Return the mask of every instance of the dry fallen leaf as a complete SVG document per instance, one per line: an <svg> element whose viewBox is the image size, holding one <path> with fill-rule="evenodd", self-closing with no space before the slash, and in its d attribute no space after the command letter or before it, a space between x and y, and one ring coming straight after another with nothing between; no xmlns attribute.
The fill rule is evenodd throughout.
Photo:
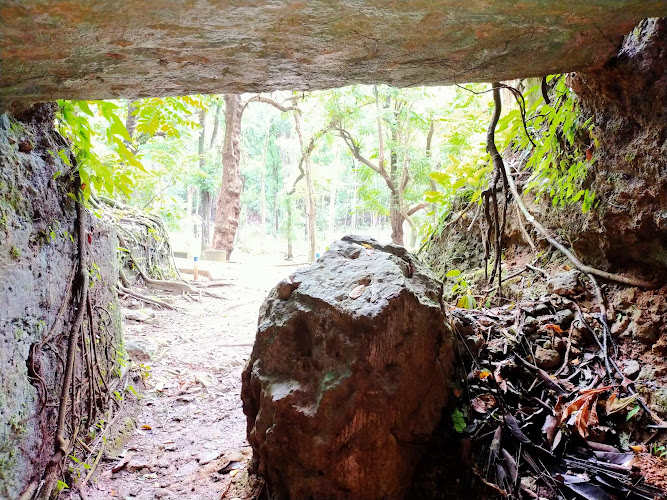
<svg viewBox="0 0 667 500"><path fill-rule="evenodd" d="M352 290L348 295L350 299L355 299L360 297L363 293L366 287L366 286L362 284L363 285L359 285Z"/></svg>
<svg viewBox="0 0 667 500"><path fill-rule="evenodd" d="M637 400L637 395L633 395L623 398L618 398L617 393L613 393L607 400L605 406L607 415L610 415L626 408Z"/></svg>
<svg viewBox="0 0 667 500"><path fill-rule="evenodd" d="M546 436L547 443L551 446L553 445L554 439L558 430L558 419L554 416L548 415L546 418L544 423L542 427L542 431Z"/></svg>
<svg viewBox="0 0 667 500"><path fill-rule="evenodd" d="M474 398L471 403L472 408L479 413L483 414L496 407L497 406L497 402L495 398L492 394L486 393Z"/></svg>

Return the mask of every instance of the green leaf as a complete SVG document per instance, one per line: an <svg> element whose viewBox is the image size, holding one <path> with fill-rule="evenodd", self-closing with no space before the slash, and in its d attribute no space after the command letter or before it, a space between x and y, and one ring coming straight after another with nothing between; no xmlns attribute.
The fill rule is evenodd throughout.
<svg viewBox="0 0 667 500"><path fill-rule="evenodd" d="M451 270L446 273L446 277L455 277L460 275L461 273L461 271L457 270L453 269L455 270Z"/></svg>
<svg viewBox="0 0 667 500"><path fill-rule="evenodd" d="M77 104L82 111L86 114L92 117L94 116L94 114L91 110L87 101L76 101Z"/></svg>
<svg viewBox="0 0 667 500"><path fill-rule="evenodd" d="M452 414L452 419L454 430L458 433L463 433L467 426L464 415L457 407Z"/></svg>
<svg viewBox="0 0 667 500"><path fill-rule="evenodd" d="M470 310L475 309L477 305L475 299L472 295L469 289L467 294L459 298L456 305L457 307L466 309Z"/></svg>
<svg viewBox="0 0 667 500"><path fill-rule="evenodd" d="M640 407L639 405L635 405L633 409L628 412L626 419L626 421L628 421L638 413L640 409Z"/></svg>

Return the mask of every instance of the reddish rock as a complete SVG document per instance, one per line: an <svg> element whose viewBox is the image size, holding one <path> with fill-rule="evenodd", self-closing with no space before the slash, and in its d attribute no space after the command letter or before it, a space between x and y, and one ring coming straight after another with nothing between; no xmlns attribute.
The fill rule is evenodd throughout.
<svg viewBox="0 0 667 500"><path fill-rule="evenodd" d="M538 367L545 370L549 370L555 368L559 366L561 362L561 356L557 350L551 349L547 349L542 347L538 347L535 351L535 362Z"/></svg>
<svg viewBox="0 0 667 500"><path fill-rule="evenodd" d="M321 259L276 287L261 307L258 331L253 352L243 374L242 398L244 411L248 418L248 439L253 448L253 468L266 479L272 499L403 498L408 491L416 464L447 403L454 356L452 334L446 325L441 300L442 286L429 271L403 248L393 245L383 246L371 239L346 237L334 244Z"/></svg>

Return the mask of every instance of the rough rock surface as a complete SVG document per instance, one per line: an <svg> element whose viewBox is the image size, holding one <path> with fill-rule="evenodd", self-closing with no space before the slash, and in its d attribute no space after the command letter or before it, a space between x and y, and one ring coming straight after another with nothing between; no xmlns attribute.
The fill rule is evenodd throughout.
<svg viewBox="0 0 667 500"><path fill-rule="evenodd" d="M451 0L420 0L389 2L382 0L244 1L235 3L205 0L166 3L159 0L73 2L69 0L4 0L0 9L2 48L0 55L0 102L50 100L57 98L91 99L197 93L252 92L286 89L332 88L355 83L389 83L397 86L502 80L598 67L613 56L624 35L643 18L664 15L664 0L594 0L585 2L524 0L520 1L477 0L462 2Z"/></svg>
<svg viewBox="0 0 667 500"><path fill-rule="evenodd" d="M254 450L254 468L267 479L272 499L402 498L410 487L412 475L427 440L439 422L442 410L447 402L453 359L453 342L441 304L442 285L402 247L378 244L375 240L347 236L331 246L329 251L311 266L277 285L261 307L258 330L253 352L243 374L242 398L244 411L248 418L248 438Z"/></svg>
<svg viewBox="0 0 667 500"><path fill-rule="evenodd" d="M66 356L68 334L74 314L73 307L66 308L63 320L55 326L53 338L45 345L37 359L31 358L31 350L54 326L56 315L62 304L77 256L74 203L67 197L70 175L55 175L68 169L58 156L48 152L65 148L65 142L53 129L53 105L43 105L16 119L5 114L0 116L0 460L0 498L19 498L29 484L38 481L54 450L54 434L63 374L63 360ZM90 291L94 322L100 345L107 349L108 357L99 360L101 369L111 373L121 361L120 316L115 289L118 273L115 263L117 242L114 229L94 217L88 217L88 231L90 244L87 250L89 262L99 264L91 279L94 284ZM43 379L46 389L46 406L40 400L44 396L31 372L33 365ZM75 377L79 377L81 361L77 359ZM87 427L80 435L86 435Z"/></svg>
<svg viewBox="0 0 667 500"><path fill-rule="evenodd" d="M580 272L576 270L573 270L568 272L551 277L547 282L547 290L553 293L566 296L571 295L575 295L581 292L582 288L579 279Z"/></svg>
<svg viewBox="0 0 667 500"><path fill-rule="evenodd" d="M591 117L595 125L594 133L601 143L594 154L595 162L590 175L590 189L594 189L600 202L598 209L582 215L576 208L572 214L561 214L558 224L577 252L604 265L654 269L659 276L667 269L667 184L661 180L667 178L667 18L644 21L627 37L619 54L600 70L578 74L572 81L572 87L580 97L583 111Z"/></svg>

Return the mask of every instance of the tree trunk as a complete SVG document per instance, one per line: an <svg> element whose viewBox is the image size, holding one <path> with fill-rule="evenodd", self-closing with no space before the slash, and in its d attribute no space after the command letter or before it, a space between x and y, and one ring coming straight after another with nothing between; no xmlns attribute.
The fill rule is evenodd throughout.
<svg viewBox="0 0 667 500"><path fill-rule="evenodd" d="M271 126L271 122L269 122L267 126L261 170L260 186L261 204L261 235L267 235L266 226L266 163L268 155L268 150Z"/></svg>
<svg viewBox="0 0 667 500"><path fill-rule="evenodd" d="M193 237L193 222L192 217L195 188L194 186L190 185L187 189L186 221L186 239L187 251L190 252L191 246L191 241Z"/></svg>
<svg viewBox="0 0 667 500"><path fill-rule="evenodd" d="M293 249L292 222L292 198L289 194L286 198L286 211L287 215L286 226L287 248L287 259L292 261L293 257Z"/></svg>
<svg viewBox="0 0 667 500"><path fill-rule="evenodd" d="M335 176L333 179L332 177L329 199L328 229L328 240L333 242L335 230L336 198L336 193L337 189Z"/></svg>
<svg viewBox="0 0 667 500"><path fill-rule="evenodd" d="M400 200L397 193L391 192L390 195L390 218L392 233L391 235L392 243L403 246L404 236L403 226L404 218L400 210Z"/></svg>
<svg viewBox="0 0 667 500"><path fill-rule="evenodd" d="M358 202L357 197L358 197L357 186L357 181L356 172L353 172L354 179L353 188L353 198L351 210L351 230L353 234L356 234L357 216L357 206Z"/></svg>
<svg viewBox="0 0 667 500"><path fill-rule="evenodd" d="M315 261L316 245L316 222L314 184L312 177L312 166L310 160L310 153L304 149L304 143L301 130L299 113L297 111L294 115L295 125L304 162L304 170L307 188L307 194L306 211L308 223L307 225L308 229L309 248L308 261Z"/></svg>
<svg viewBox="0 0 667 500"><path fill-rule="evenodd" d="M125 124L129 137L134 139L134 135L136 127L137 117L133 114L136 109L131 102L128 105L128 110Z"/></svg>
<svg viewBox="0 0 667 500"><path fill-rule="evenodd" d="M235 234L238 227L241 207L240 202L240 197L242 189L242 182L240 172L240 143L242 110L241 97L237 94L225 94L225 134L222 158L223 164L223 177L217 207L213 243L213 248L226 251L228 260L232 252Z"/></svg>
<svg viewBox="0 0 667 500"><path fill-rule="evenodd" d="M200 194L201 196L201 211L200 211L202 223L201 224L201 252L203 253L208 247L210 239L210 193L203 189L202 189ZM202 171L205 166L205 156L204 158L206 147L205 143L206 131L206 110L202 109L199 114L199 120L201 125L198 147L199 163L199 167Z"/></svg>
<svg viewBox="0 0 667 500"><path fill-rule="evenodd" d="M202 253L209 248L210 242L210 233L211 211L211 194L206 191L201 191L201 206L202 228L201 249Z"/></svg>
<svg viewBox="0 0 667 500"><path fill-rule="evenodd" d="M222 106L222 102L219 98L216 102L216 106L214 122L213 129L209 149L214 149L216 141L219 128L220 116Z"/></svg>

